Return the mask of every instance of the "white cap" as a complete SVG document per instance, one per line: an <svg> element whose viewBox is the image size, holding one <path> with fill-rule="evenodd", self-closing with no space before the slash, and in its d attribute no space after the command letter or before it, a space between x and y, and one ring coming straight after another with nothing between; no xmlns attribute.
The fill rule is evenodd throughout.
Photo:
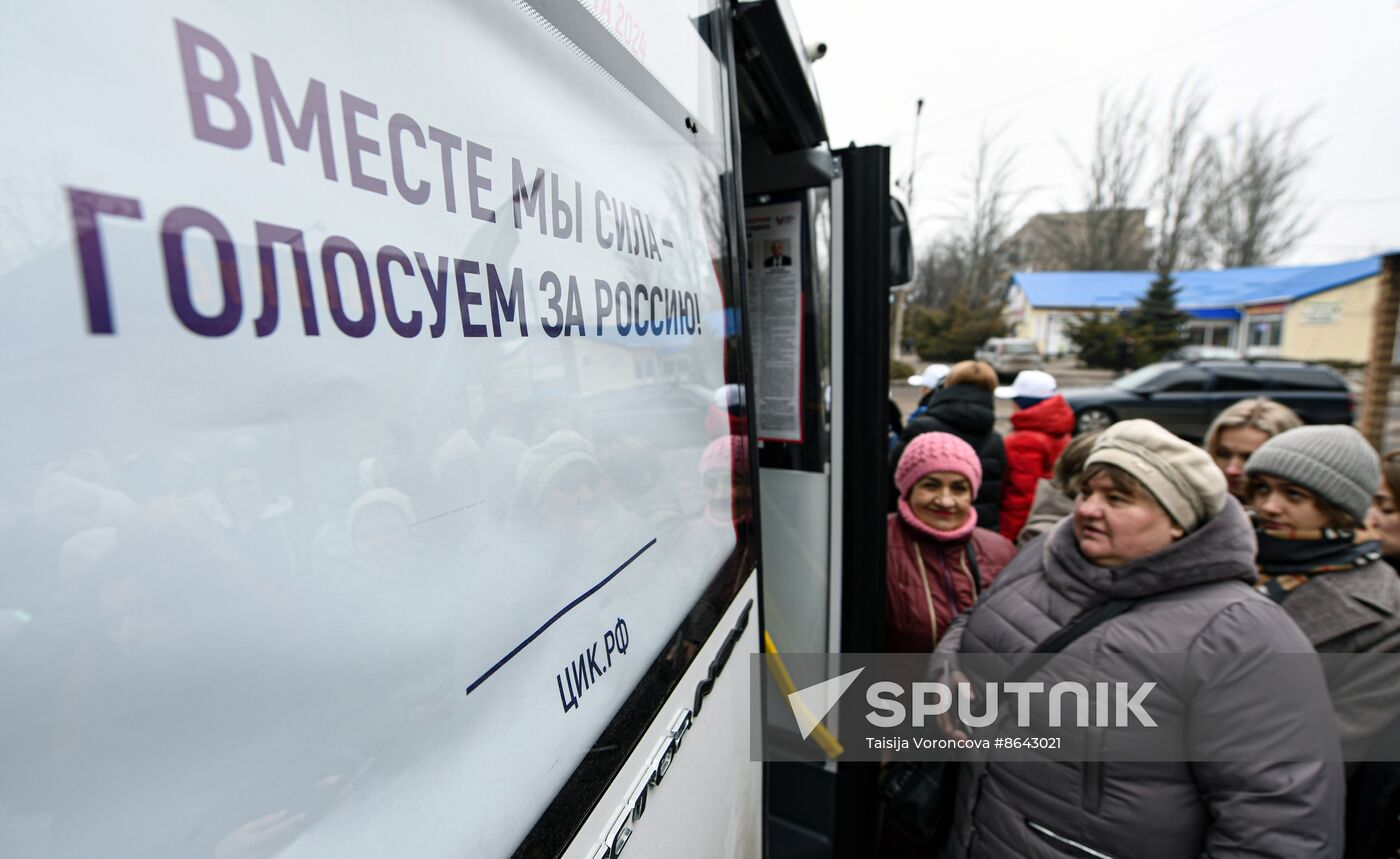
<svg viewBox="0 0 1400 859"><path fill-rule="evenodd" d="M950 372L949 366L944 364L929 364L921 374L909 377L907 382L911 386L929 388L936 388Z"/></svg>
<svg viewBox="0 0 1400 859"><path fill-rule="evenodd" d="M994 396L1005 399L1024 398L1043 399L1055 395L1057 384L1055 378L1047 372L1036 370L1028 370L1019 372L1011 386L1003 386L996 388Z"/></svg>
<svg viewBox="0 0 1400 859"><path fill-rule="evenodd" d="M735 406L742 406L745 402L743 385L732 383L728 383L717 388L714 392L712 400L716 407L726 410Z"/></svg>

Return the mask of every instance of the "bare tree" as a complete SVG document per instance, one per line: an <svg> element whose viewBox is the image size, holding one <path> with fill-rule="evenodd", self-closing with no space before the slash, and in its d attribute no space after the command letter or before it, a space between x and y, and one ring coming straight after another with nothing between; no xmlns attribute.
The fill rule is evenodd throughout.
<svg viewBox="0 0 1400 859"><path fill-rule="evenodd" d="M931 308L944 308L961 293L966 277L966 260L960 245L951 234L938 235L923 251L917 261L912 299L917 304Z"/></svg>
<svg viewBox="0 0 1400 859"><path fill-rule="evenodd" d="M1218 262L1225 266L1251 266L1269 264L1276 260L1313 229L1297 186L1312 157L1301 144L1300 131L1308 113L1289 120L1265 120L1257 110L1247 121L1233 123L1226 135L1223 152L1216 171L1205 220L1206 235Z"/></svg>
<svg viewBox="0 0 1400 859"><path fill-rule="evenodd" d="M998 134L984 132L980 138L976 155L967 177L966 189L960 198L954 227L934 241L920 258L916 271L914 297L918 303L935 308L947 307L954 299L961 299L971 306L999 306L1005 295L1007 270L1002 250L1008 236L1014 209L1024 196L1012 186L1015 153L1002 150L997 144Z"/></svg>
<svg viewBox="0 0 1400 859"><path fill-rule="evenodd" d="M956 240L964 253L966 269L962 294L974 304L1001 302L1005 292L1005 269L1001 249L1009 235L1013 210L1024 195L1012 188L1012 172L1015 153L1001 150L997 143L999 134L984 131L980 137L976 156L969 179L969 190Z"/></svg>
<svg viewBox="0 0 1400 859"><path fill-rule="evenodd" d="M1198 267L1208 259L1205 229L1205 215L1217 164L1216 145L1212 136L1202 126L1201 118L1209 98L1198 79L1188 76L1179 82L1170 101L1162 138L1161 163L1151 191L1156 220L1152 268L1165 278L1177 269Z"/></svg>
<svg viewBox="0 0 1400 859"><path fill-rule="evenodd" d="M1054 261L1068 270L1097 271L1141 268L1146 256L1146 236L1141 232L1140 187L1147 154L1149 133L1143 86L1128 95L1105 89L1099 95L1092 152L1086 164L1070 153L1083 177L1082 211L1044 216L1043 238Z"/></svg>

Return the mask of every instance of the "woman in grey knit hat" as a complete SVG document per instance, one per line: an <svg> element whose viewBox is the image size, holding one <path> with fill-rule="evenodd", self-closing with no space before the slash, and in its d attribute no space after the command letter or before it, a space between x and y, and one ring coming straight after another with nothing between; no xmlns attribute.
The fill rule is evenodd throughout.
<svg viewBox="0 0 1400 859"><path fill-rule="evenodd" d="M1258 448L1245 466L1249 481L1246 500L1255 514L1260 548L1261 590L1287 609L1295 590L1322 584L1339 587L1373 580L1378 583L1395 580L1395 572L1382 562L1379 541L1358 539L1358 530L1364 521L1381 477L1379 457L1360 433L1348 425L1304 426L1277 435ZM1349 573L1347 578L1323 576L1338 572Z"/></svg>
<svg viewBox="0 0 1400 859"><path fill-rule="evenodd" d="M1256 517L1261 591L1281 605L1320 653L1400 653L1400 577L1381 557L1381 543L1359 530L1381 479L1381 461L1364 437L1351 426L1305 426L1281 433L1260 446L1247 461L1248 499ZM1391 672L1378 673L1375 659L1327 662L1327 678L1348 768L1347 857L1395 857L1400 841L1395 809L1400 805L1400 766L1394 763L1355 764L1376 748L1378 741L1400 729L1400 685Z"/></svg>

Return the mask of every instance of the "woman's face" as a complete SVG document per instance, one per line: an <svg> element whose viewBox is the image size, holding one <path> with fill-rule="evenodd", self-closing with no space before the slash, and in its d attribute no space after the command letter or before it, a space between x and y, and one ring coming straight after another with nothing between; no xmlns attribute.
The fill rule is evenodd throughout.
<svg viewBox="0 0 1400 859"><path fill-rule="evenodd" d="M1367 526L1378 534L1383 543L1382 553L1387 557L1400 557L1400 508L1397 508L1396 498L1383 480L1374 498L1367 517Z"/></svg>
<svg viewBox="0 0 1400 859"><path fill-rule="evenodd" d="M1311 491L1281 478L1265 474L1257 474L1250 479L1247 503L1259 516L1267 527L1302 530L1317 530L1332 526L1330 515L1319 508L1315 497Z"/></svg>
<svg viewBox="0 0 1400 859"><path fill-rule="evenodd" d="M954 472L932 472L921 477L910 491L909 504L918 519L933 529L941 531L952 531L963 525L967 519L971 508L973 497L971 484L964 475Z"/></svg>
<svg viewBox="0 0 1400 859"><path fill-rule="evenodd" d="M1107 474L1099 473L1083 484L1075 501L1074 530L1081 553L1096 566L1118 567L1165 549L1185 533L1144 489L1126 491L1118 489Z"/></svg>
<svg viewBox="0 0 1400 859"><path fill-rule="evenodd" d="M1212 455L1215 462L1227 479L1230 493L1240 500L1245 502L1248 482L1244 470L1245 463L1254 451L1270 438L1264 431L1251 427L1242 426L1223 429L1216 438L1215 449Z"/></svg>
<svg viewBox="0 0 1400 859"><path fill-rule="evenodd" d="M602 497L602 477L596 466L587 462L574 462L564 468L550 480L538 506L545 522L555 528L592 528L598 524Z"/></svg>

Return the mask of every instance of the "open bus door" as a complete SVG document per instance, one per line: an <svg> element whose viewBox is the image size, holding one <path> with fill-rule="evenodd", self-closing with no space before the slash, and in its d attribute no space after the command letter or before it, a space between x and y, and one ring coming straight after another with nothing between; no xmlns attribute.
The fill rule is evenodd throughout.
<svg viewBox="0 0 1400 859"><path fill-rule="evenodd" d="M766 652L780 661L782 653L869 652L883 645L887 456L889 287L911 280L910 232L901 206L889 196L889 149L859 146L830 150L806 52L786 3L767 2L741 5L736 25L740 122L742 139L747 291L754 373L752 417L757 435L762 535L762 603ZM840 762L838 733L824 731L828 764L766 764L766 847L770 856L868 856L877 841L875 765ZM754 690L764 697L770 739L802 744L783 694L773 687Z"/></svg>

